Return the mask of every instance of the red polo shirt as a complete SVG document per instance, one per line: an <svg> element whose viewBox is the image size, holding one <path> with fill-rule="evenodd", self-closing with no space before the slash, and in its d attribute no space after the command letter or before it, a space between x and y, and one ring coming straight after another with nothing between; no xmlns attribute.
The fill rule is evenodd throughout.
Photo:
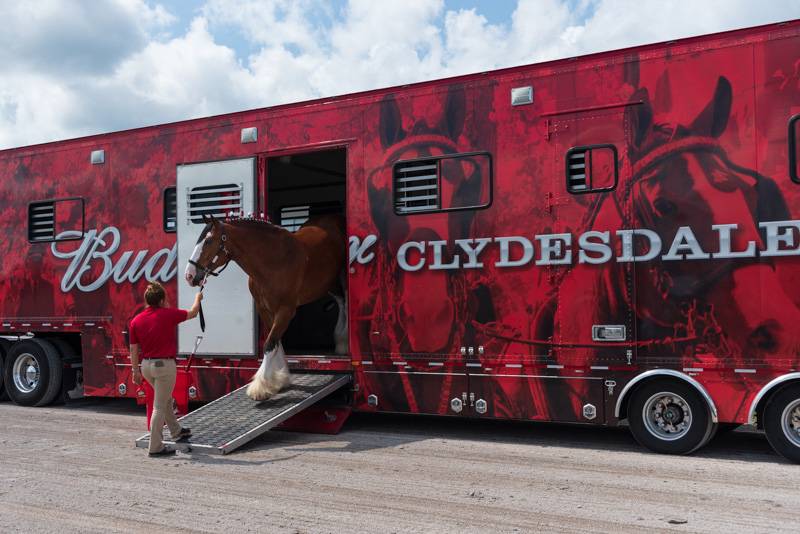
<svg viewBox="0 0 800 534"><path fill-rule="evenodd" d="M189 313L185 310L172 308L147 307L131 321L129 331L130 344L139 344L142 358L175 358L177 354L177 333L176 326L187 319Z"/></svg>

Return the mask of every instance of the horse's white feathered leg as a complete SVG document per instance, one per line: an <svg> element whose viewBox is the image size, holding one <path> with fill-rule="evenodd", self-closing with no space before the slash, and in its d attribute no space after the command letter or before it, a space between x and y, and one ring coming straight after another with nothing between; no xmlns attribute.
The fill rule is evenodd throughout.
<svg viewBox="0 0 800 534"><path fill-rule="evenodd" d="M285 357L285 353L280 342L279 342L272 351L265 353L259 369L248 386L246 392L249 398L258 401L265 400L276 394L289 383L290 379L289 369Z"/></svg>
<svg viewBox="0 0 800 534"><path fill-rule="evenodd" d="M348 330L347 317L346 294L343 296L333 295L339 309L339 313L336 325L334 329L335 349L335 353L338 355L343 355L348 353Z"/></svg>

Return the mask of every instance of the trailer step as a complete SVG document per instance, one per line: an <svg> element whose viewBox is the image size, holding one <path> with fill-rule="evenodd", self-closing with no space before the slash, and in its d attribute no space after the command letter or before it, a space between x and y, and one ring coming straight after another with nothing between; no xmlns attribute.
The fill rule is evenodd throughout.
<svg viewBox="0 0 800 534"><path fill-rule="evenodd" d="M334 374L292 373L290 385L273 397L265 401L256 402L247 397L244 386L180 418L181 426L191 428L192 436L188 441L181 441L178 446L212 453L227 454L238 448L351 382L352 378L351 374ZM149 447L149 433L136 440L136 446L144 448ZM175 445L173 441L165 439L164 443Z"/></svg>

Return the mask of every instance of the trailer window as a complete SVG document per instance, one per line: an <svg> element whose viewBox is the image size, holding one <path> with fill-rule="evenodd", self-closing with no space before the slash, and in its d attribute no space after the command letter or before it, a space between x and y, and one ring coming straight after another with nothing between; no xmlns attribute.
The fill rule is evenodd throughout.
<svg viewBox="0 0 800 534"><path fill-rule="evenodd" d="M800 143L797 142L800 140L800 114L799 114L792 117L789 122L789 162L790 176L793 181L800 184Z"/></svg>
<svg viewBox="0 0 800 534"><path fill-rule="evenodd" d="M176 187L169 187L164 190L163 199L163 228L165 232L173 233L176 232L177 222L177 204Z"/></svg>
<svg viewBox="0 0 800 534"><path fill-rule="evenodd" d="M203 224L203 214L218 218L224 218L229 215L240 215L242 207L242 184L221 184L219 185L192 187L189 193L189 202L188 215L190 223Z"/></svg>
<svg viewBox="0 0 800 534"><path fill-rule="evenodd" d="M84 202L82 198L64 198L32 202L28 207L28 241L33 242L46 242L82 239L84 231Z"/></svg>
<svg viewBox="0 0 800 534"><path fill-rule="evenodd" d="M342 201L332 201L316 202L311 204L283 206L280 210L279 215L279 225L292 232L297 230L311 217L328 214L344 214L344 209Z"/></svg>
<svg viewBox="0 0 800 534"><path fill-rule="evenodd" d="M608 191L615 188L618 180L618 161L616 147L612 145L593 145L589 146L574 147L567 151L566 160L566 183L568 192L576 194Z"/></svg>
<svg viewBox="0 0 800 534"><path fill-rule="evenodd" d="M445 211L482 208L490 205L492 196L492 164L490 154L485 152L458 154L395 163L393 175L395 213L400 214L410 214L424 212Z"/></svg>

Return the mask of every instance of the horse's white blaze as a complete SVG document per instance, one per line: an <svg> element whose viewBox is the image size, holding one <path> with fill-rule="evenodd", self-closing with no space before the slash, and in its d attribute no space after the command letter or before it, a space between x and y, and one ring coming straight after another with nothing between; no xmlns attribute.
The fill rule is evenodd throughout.
<svg viewBox="0 0 800 534"><path fill-rule="evenodd" d="M335 353L339 355L347 354L348 350L348 336L347 319L346 296L341 296L333 295L339 309L339 313L336 325L334 329L335 349Z"/></svg>
<svg viewBox="0 0 800 534"><path fill-rule="evenodd" d="M195 266L191 262L192 261L196 262L199 258L202 251L203 245L202 241L197 244L190 258L190 262L188 262L186 267L185 274L185 279L191 286L191 282L194 278L197 272Z"/></svg>
<svg viewBox="0 0 800 534"><path fill-rule="evenodd" d="M285 357L285 353L280 342L271 352L265 354L259 369L248 386L246 392L249 398L259 401L267 399L276 394L289 383L290 379L289 369Z"/></svg>

